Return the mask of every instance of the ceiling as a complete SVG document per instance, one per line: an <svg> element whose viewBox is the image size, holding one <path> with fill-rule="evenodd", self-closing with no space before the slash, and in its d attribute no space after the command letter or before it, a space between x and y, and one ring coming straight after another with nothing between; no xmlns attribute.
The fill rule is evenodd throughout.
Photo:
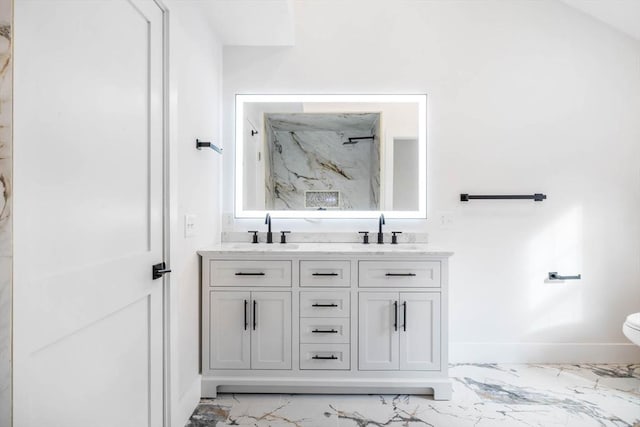
<svg viewBox="0 0 640 427"><path fill-rule="evenodd" d="M294 0L181 0L197 4L221 38L224 45L249 46L291 46L295 42L294 19ZM604 23L640 41L640 0L559 0L559 1Z"/></svg>
<svg viewBox="0 0 640 427"><path fill-rule="evenodd" d="M182 0L198 5L219 36L224 45L249 46L290 46L294 44L294 23L293 0Z"/></svg>
<svg viewBox="0 0 640 427"><path fill-rule="evenodd" d="M637 40L640 40L640 0L559 0L564 3L577 9L599 20L632 37Z"/></svg>

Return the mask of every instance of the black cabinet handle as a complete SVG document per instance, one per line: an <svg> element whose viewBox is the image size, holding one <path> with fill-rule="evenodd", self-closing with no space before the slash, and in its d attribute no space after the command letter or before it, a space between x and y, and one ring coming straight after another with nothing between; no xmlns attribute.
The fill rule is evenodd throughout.
<svg viewBox="0 0 640 427"><path fill-rule="evenodd" d="M254 299L253 304L253 330L256 330L256 324L257 326L256 317L256 311L257 303Z"/></svg>
<svg viewBox="0 0 640 427"><path fill-rule="evenodd" d="M338 333L338 331L334 329L328 330L321 330L315 329L311 332L314 333Z"/></svg>
<svg viewBox="0 0 640 427"><path fill-rule="evenodd" d="M317 360L336 360L339 358L334 355L328 356L321 356L315 355L311 358Z"/></svg>
<svg viewBox="0 0 640 427"><path fill-rule="evenodd" d="M395 331L399 330L397 329L398 307L398 302L396 301L394 301L394 329Z"/></svg>
<svg viewBox="0 0 640 427"><path fill-rule="evenodd" d="M237 276L263 276L266 274L263 272L238 272L234 274Z"/></svg>
<svg viewBox="0 0 640 427"><path fill-rule="evenodd" d="M247 315L247 311L248 301L246 300L244 300L244 330L246 331L248 326Z"/></svg>
<svg viewBox="0 0 640 427"><path fill-rule="evenodd" d="M312 276L338 276L338 273L332 272L334 273L313 273Z"/></svg>
<svg viewBox="0 0 640 427"><path fill-rule="evenodd" d="M407 277L412 277L417 275L414 273L387 273L384 275L388 276L392 276Z"/></svg>
<svg viewBox="0 0 640 427"><path fill-rule="evenodd" d="M321 304L316 303L312 304L312 307L338 307L338 305L334 303L328 304Z"/></svg>
<svg viewBox="0 0 640 427"><path fill-rule="evenodd" d="M407 323L407 303L405 300L403 303L403 331L406 331Z"/></svg>

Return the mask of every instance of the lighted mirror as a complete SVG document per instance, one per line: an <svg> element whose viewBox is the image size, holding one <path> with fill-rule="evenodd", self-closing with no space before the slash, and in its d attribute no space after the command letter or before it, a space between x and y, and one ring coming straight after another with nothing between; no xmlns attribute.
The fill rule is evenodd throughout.
<svg viewBox="0 0 640 427"><path fill-rule="evenodd" d="M278 217L335 218L360 218L375 217L382 211L389 218L426 218L426 95L236 95L236 168L235 199L236 217L263 217L267 211Z"/></svg>

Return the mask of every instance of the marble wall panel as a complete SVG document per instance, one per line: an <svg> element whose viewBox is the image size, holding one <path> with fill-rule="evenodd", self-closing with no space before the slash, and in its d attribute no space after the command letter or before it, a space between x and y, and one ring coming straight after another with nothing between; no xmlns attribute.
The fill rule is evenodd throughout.
<svg viewBox="0 0 640 427"><path fill-rule="evenodd" d="M380 180L379 118L376 114L364 127L362 115L355 115L352 127L343 116L339 127L327 119L327 115L319 115L317 120L307 117L304 121L290 122L280 119L269 125L269 119L267 137L268 166L266 209L301 210L308 209L305 205L305 191L338 191L340 195L340 210L379 210ZM360 140L352 144L343 144L351 137L360 137L374 135L374 140Z"/></svg>
<svg viewBox="0 0 640 427"><path fill-rule="evenodd" d="M11 426L11 315L12 285L12 151L12 76L13 71L12 56L12 0L0 0L0 426Z"/></svg>

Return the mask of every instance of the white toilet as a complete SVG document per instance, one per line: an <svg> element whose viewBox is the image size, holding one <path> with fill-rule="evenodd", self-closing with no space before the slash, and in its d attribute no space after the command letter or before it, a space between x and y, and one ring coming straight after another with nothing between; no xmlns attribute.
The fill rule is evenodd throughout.
<svg viewBox="0 0 640 427"><path fill-rule="evenodd" d="M623 326L623 332L626 337L635 344L640 346L640 311L639 313L635 313L628 316Z"/></svg>

